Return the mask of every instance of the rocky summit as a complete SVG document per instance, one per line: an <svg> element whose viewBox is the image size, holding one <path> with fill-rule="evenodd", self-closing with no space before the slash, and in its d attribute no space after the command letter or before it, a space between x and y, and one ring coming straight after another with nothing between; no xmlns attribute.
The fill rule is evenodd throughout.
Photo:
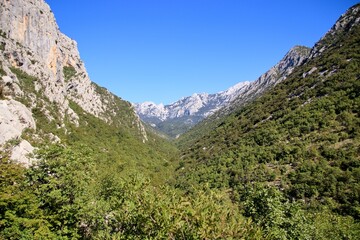
<svg viewBox="0 0 360 240"><path fill-rule="evenodd" d="M142 120L154 127L173 137L187 130L203 119L211 115L222 107L228 104L238 95L245 90L249 82L242 82L225 91L214 94L203 93L199 94L196 93L191 96L183 98L171 104L167 105L160 104L158 105L152 102L146 102L138 104L135 104L136 111ZM166 127L170 127L168 131L166 131Z"/></svg>

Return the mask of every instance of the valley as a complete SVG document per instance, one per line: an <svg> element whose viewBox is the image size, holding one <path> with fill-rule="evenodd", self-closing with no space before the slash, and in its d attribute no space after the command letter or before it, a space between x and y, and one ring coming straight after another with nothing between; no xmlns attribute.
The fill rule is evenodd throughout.
<svg viewBox="0 0 360 240"><path fill-rule="evenodd" d="M122 99L103 87L91 81L77 48L77 43L60 31L49 5L43 0L13 0L0 2L0 239L359 239L360 230L360 4L351 7L313 47L295 46L275 65L255 81L241 82L223 92L194 94L168 105L157 105L151 102L134 104Z"/></svg>

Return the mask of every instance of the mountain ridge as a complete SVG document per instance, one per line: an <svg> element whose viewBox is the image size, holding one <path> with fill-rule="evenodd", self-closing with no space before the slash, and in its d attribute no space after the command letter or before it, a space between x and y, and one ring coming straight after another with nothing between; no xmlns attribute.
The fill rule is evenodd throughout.
<svg viewBox="0 0 360 240"><path fill-rule="evenodd" d="M235 104L239 105L250 101L261 94L264 91L286 78L296 66L301 65L309 55L310 49L303 46L293 46L279 62L255 81L250 82L248 81L238 83L224 91L212 94L204 93L198 94L196 93L188 97L184 97L177 101L168 105L161 104L157 105L152 102L146 102L138 104L134 104L137 113L143 121L149 124L153 127L173 137L177 137L187 131L192 127L204 119L211 116L217 112L228 111L227 107Z"/></svg>
<svg viewBox="0 0 360 240"><path fill-rule="evenodd" d="M315 53L283 80L250 103L234 107L228 115L222 116L216 123L205 122L211 126L206 128L205 124L195 127L197 132L190 132L180 137L178 144L181 151L181 161L177 170L176 186L190 192L196 186L205 184L216 189L230 189L233 200L239 204L239 208L245 208L244 213L270 232L273 226L267 225L291 214L288 210L272 210L277 197L281 196L283 200L278 204L292 203L299 206L309 213L322 214L329 210L331 214L321 220L331 219L335 213L352 220L351 226L359 229L359 205L360 157L360 107L360 3L349 9L314 46L311 53ZM283 230L284 238L293 239L289 225L283 222L277 226ZM326 239L336 239L341 238L331 234ZM355 230L353 234L358 236L359 230Z"/></svg>

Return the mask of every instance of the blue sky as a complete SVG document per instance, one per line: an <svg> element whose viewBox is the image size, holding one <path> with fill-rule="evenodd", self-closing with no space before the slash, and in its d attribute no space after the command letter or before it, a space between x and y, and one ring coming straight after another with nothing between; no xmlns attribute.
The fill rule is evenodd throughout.
<svg viewBox="0 0 360 240"><path fill-rule="evenodd" d="M298 1L272 0L110 0L96 1L92 0L46 0L54 13L61 31L78 42L79 51L92 80L124 99L133 102L151 101L158 103L168 104L193 93L214 93L224 90L241 81L255 80L283 57L289 49L295 45L303 45L311 47L329 30L342 13L358 2L347 0L306 0Z"/></svg>

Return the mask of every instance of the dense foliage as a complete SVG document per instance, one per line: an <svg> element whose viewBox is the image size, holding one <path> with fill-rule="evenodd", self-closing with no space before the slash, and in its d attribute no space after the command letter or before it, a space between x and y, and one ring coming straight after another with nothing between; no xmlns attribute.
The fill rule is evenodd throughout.
<svg viewBox="0 0 360 240"><path fill-rule="evenodd" d="M64 66L63 69L64 80L67 82L73 77L77 74L77 72L73 66Z"/></svg>
<svg viewBox="0 0 360 240"><path fill-rule="evenodd" d="M120 177L116 169L99 168L92 150L84 146L74 147L51 146L37 152L38 162L30 168L26 169L9 161L4 152L0 164L1 173L0 224L0 238L11 239L137 239L199 239L250 238L255 239L261 237L261 230L240 214L232 204L227 195L220 191L205 190L196 192L194 196L184 196L169 187L153 187L146 178L135 175L125 178Z"/></svg>
<svg viewBox="0 0 360 240"><path fill-rule="evenodd" d="M215 189L230 189L233 201L237 203L245 216L249 216L269 233L275 231L277 236L291 239L296 238L293 234L291 227L296 227L296 233L311 232L311 227L318 224L312 215L322 215L324 222L338 221L333 227L333 231L340 235L327 235L332 239L351 238L359 235L360 203L360 48L360 27L356 25L346 31L330 34L319 43L319 48L325 47L319 56L310 59L303 65L295 70L286 80L251 103L222 119L216 127L210 128L204 135L205 124L198 126L202 133L201 138L191 139L186 134L179 142L182 149L182 160L177 170L178 176L175 185L191 193L193 186L200 186L206 183ZM310 226L297 221L301 225L298 229L293 222L299 215L309 218ZM350 228L340 230L344 225Z"/></svg>

